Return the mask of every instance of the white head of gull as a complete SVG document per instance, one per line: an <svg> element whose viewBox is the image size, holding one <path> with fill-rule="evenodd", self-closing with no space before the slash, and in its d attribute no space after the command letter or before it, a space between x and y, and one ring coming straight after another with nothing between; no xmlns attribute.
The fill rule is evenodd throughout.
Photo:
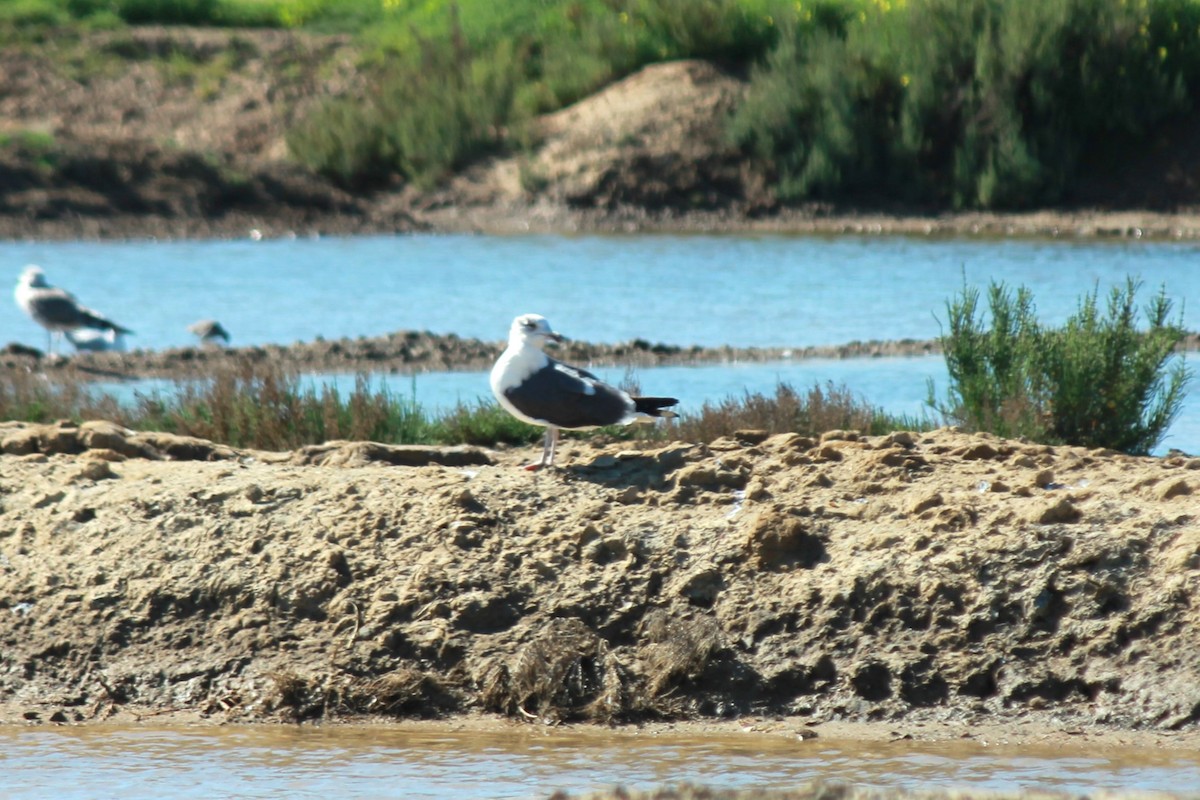
<svg viewBox="0 0 1200 800"><path fill-rule="evenodd" d="M69 293L48 283L41 268L31 265L25 268L18 281L14 294L15 301L32 319L48 331L48 353L53 354L55 342L66 332L84 328L112 332L117 335L133 333L132 331L117 324L93 310L82 305Z"/></svg>
<svg viewBox="0 0 1200 800"><path fill-rule="evenodd" d="M556 446L560 429L584 429L677 416L666 408L679 403L675 397L635 397L602 381L593 374L550 357L543 349L551 342L562 342L564 337L553 330L545 317L537 314L525 314L515 318L510 329L507 347L495 364L490 375L491 388L501 406L518 419L546 428L542 459L527 469L553 466Z"/></svg>

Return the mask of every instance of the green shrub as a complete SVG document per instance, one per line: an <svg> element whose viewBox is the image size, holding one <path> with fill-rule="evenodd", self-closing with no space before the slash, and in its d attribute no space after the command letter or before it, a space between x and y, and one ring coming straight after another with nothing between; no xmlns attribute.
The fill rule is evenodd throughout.
<svg viewBox="0 0 1200 800"><path fill-rule="evenodd" d="M32 29L59 26L67 22L70 17L56 0L8 0L0 5L0 27L11 27L17 29Z"/></svg>
<svg viewBox="0 0 1200 800"><path fill-rule="evenodd" d="M1180 411L1189 375L1182 357L1173 354L1186 333L1180 321L1169 322L1171 304L1162 290L1145 308L1147 330L1137 331L1134 298L1138 285L1131 279L1124 289L1112 289L1105 312L1101 312L1097 291L1086 297L1062 330L1046 332L1039 350L1039 367L1047 382L1054 437L1065 442L1093 447L1107 447L1131 453L1147 453L1156 445Z"/></svg>
<svg viewBox="0 0 1200 800"><path fill-rule="evenodd" d="M763 66L754 71L749 95L731 129L734 138L777 170L781 194L788 199L819 197L891 198L962 207L1021 207L1059 200L1089 148L1116 141L1136 141L1163 119L1190 110L1190 95L1200 88L1200 4L1187 0L1142 3L1119 0L907 0L873 0L854 16L836 14L853 8L846 2L829 11L837 25L791 24Z"/></svg>
<svg viewBox="0 0 1200 800"><path fill-rule="evenodd" d="M364 187L396 175L422 186L430 186L456 168L499 146L506 126L513 123L512 110L520 57L506 42L485 53L476 53L460 34L444 46L434 41L420 41L417 50L395 55L395 63L377 70L369 97L362 99L341 98L328 102L289 133L288 142L292 154L303 163L347 185Z"/></svg>
<svg viewBox="0 0 1200 800"><path fill-rule="evenodd" d="M1038 343L1037 323L1030 292L1022 287L1015 295L1003 284L991 283L988 294L991 327L986 327L979 312L979 291L965 286L959 299L947 304L949 332L942 340L950 383L948 405L936 406L930 386L930 403L945 415L974 429L990 431L1004 437L1025 436L1037 439L1045 438L1041 384L1035 365Z"/></svg>
<svg viewBox="0 0 1200 800"><path fill-rule="evenodd" d="M1130 278L1125 287L1112 289L1105 311L1101 310L1097 290L1081 299L1078 310L1060 329L1048 328L1037 323L1031 293L1022 287L1015 294L1002 284L992 283L988 293L990 320L985 321L978 304L979 290L969 287L947 305L950 331L942 339L950 382L947 402L938 403L931 383L929 405L952 422L1004 436L1026 436L1037 441L1109 448L1137 454L1148 453L1157 445L1181 407L1189 375L1181 356L1173 355L1186 333L1179 322L1168 321L1172 305L1161 291L1146 308L1146 330L1137 329L1135 297L1139 285Z"/></svg>

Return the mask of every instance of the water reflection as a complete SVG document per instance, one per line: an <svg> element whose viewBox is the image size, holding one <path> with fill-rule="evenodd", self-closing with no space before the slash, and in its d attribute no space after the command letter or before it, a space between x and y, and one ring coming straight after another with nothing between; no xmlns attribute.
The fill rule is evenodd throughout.
<svg viewBox="0 0 1200 800"><path fill-rule="evenodd" d="M867 785L922 789L935 787L1001 791L1033 789L1067 792L1132 791L1187 796L1200 787L1200 753L1139 748L987 747L976 742L924 743L903 741L884 743L813 740L766 734L687 736L518 728L504 732L436 732L390 727L312 728L259 726L192 729L0 728L0 766L6 797L291 797L522 798L547 797L555 790L578 792L619 785L635 789L690 781L722 788L788 788L817 779L837 779Z"/></svg>

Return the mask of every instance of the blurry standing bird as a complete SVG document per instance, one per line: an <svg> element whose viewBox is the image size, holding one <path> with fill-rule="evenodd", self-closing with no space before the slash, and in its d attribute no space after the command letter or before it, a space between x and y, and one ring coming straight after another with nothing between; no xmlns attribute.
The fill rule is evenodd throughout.
<svg viewBox="0 0 1200 800"><path fill-rule="evenodd" d="M187 330L197 336L203 344L214 344L219 340L227 346L231 338L228 333L219 322L209 319L202 319L188 326Z"/></svg>
<svg viewBox="0 0 1200 800"><path fill-rule="evenodd" d="M14 295L17 304L36 322L48 331L47 353L54 355L54 343L66 332L82 328L88 328L104 331L111 331L118 335L134 332L117 324L93 310L82 305L68 292L48 284L40 267L29 265L21 274Z"/></svg>
<svg viewBox="0 0 1200 800"><path fill-rule="evenodd" d="M70 341L77 351L84 352L124 352L126 348L123 335L115 329L100 330L93 328L78 328L64 332L65 338Z"/></svg>
<svg viewBox="0 0 1200 800"><path fill-rule="evenodd" d="M541 461L526 468L552 467L560 428L583 429L678 416L666 408L678 404L676 397L635 397L598 379L595 375L551 358L542 349L549 342L561 342L564 338L552 329L544 317L537 314L525 314L516 318L511 325L507 348L498 359L490 375L490 385L500 405L515 417L529 423L547 427Z"/></svg>

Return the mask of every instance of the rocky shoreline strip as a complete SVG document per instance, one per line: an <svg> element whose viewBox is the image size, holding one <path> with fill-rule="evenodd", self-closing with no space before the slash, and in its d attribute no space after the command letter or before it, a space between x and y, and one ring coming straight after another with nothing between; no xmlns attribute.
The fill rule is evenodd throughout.
<svg viewBox="0 0 1200 800"><path fill-rule="evenodd" d="M503 349L503 342L416 331L400 331L382 336L225 348L211 346L113 352L84 352L58 359L47 359L41 351L15 342L0 350L0 375L39 372L66 380L86 381L148 378L185 379L212 374L215 370L247 365L269 365L293 373L408 373L488 370ZM616 344L568 342L559 351L561 358L570 362L598 367L649 367L836 359L929 356L943 352L938 339L869 340L830 345L796 347L707 347L652 343L642 339ZM1182 351L1200 351L1200 333L1191 333L1180 345Z"/></svg>
<svg viewBox="0 0 1200 800"><path fill-rule="evenodd" d="M415 331L401 331L383 336L243 347L190 347L126 352L78 353L63 359L49 360L39 351L13 342L0 355L0 372L42 370L48 374L79 380L135 378L189 378L238 364L268 364L297 373L315 373L473 371L490 369L505 343ZM599 366L657 367L661 366L927 355L940 352L940 344L934 340L868 341L829 346L751 348L682 346L637 340L617 344L569 342L559 350L561 357L571 362Z"/></svg>

